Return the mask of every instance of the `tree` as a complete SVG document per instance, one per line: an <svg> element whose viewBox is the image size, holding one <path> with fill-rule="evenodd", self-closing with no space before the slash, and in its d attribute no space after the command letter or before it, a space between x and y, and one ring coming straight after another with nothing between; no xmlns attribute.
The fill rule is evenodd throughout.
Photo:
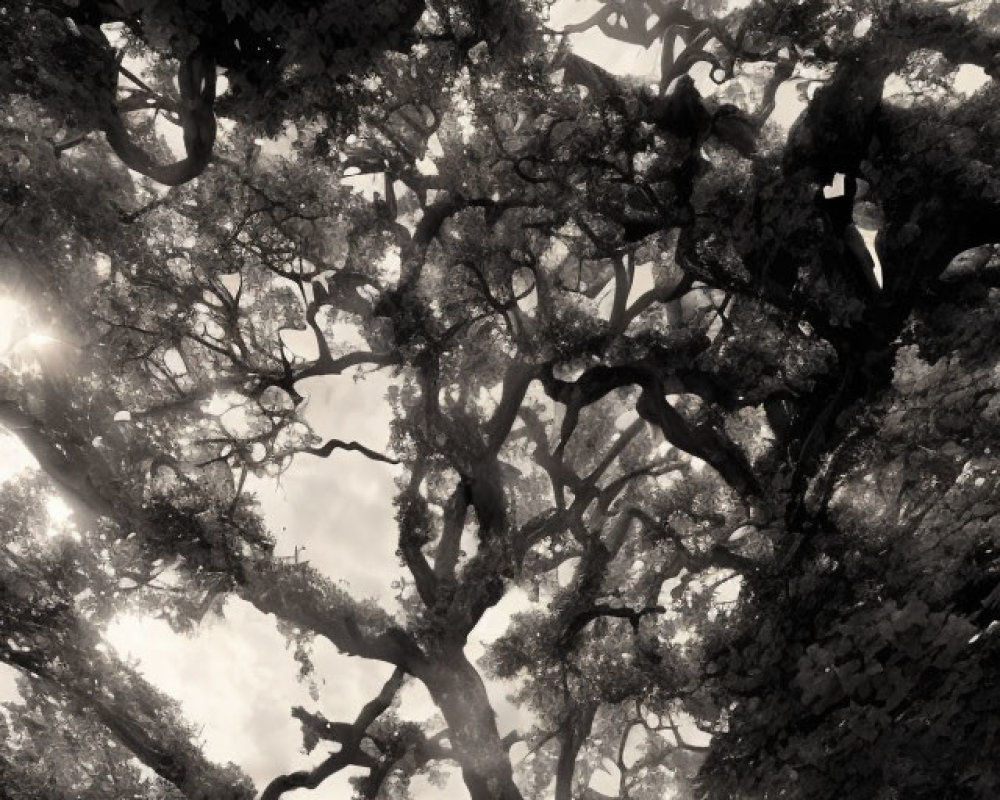
<svg viewBox="0 0 1000 800"><path fill-rule="evenodd" d="M378 70L382 52L411 53L424 37L416 29L427 7L423 0L401 0L377 4L377 10L353 0L315 4L307 2L191 2L157 3L140 0L42 0L13 5L6 13L4 46L10 56L1 78L6 93L28 94L40 102L66 134L53 144L58 151L75 146L92 131L103 132L109 145L128 167L166 185L176 185L197 177L211 161L220 115L274 136L288 120L319 125L326 131L348 129L360 104L378 102ZM508 15L474 4L438 8L442 30L434 35L435 60L460 58L468 48L510 22ZM182 129L184 157L172 161L130 125L128 114L151 111ZM134 62L145 65L153 78L147 82L128 67ZM220 87L220 69L226 80Z"/></svg>
<svg viewBox="0 0 1000 800"><path fill-rule="evenodd" d="M117 744L101 726L72 711L68 712L53 697L42 692L35 693L29 681L21 684L23 703L9 705L13 724L3 733L14 758L1 761L5 798L52 798L151 797L175 800L184 797L171 784L161 779L154 782L147 779L132 761L130 752Z"/></svg>
<svg viewBox="0 0 1000 800"><path fill-rule="evenodd" d="M106 732L73 745L86 774L108 736L174 788L139 780L120 759L109 771L148 796L175 791L188 798L250 796L245 778L207 762L169 700L99 648L101 624L126 606L155 610L180 628L195 625L221 595L235 594L301 632L395 669L382 691L346 723L296 708L308 750L323 740L340 746L311 770L276 777L259 796L272 800L352 765L368 771L354 786L359 797L404 796L411 776L452 763L473 800L604 798L590 779L597 768L614 769L621 797L994 797L996 610L993 289L1000 215L996 121L1000 43L993 4L811 1L702 3L609 2L565 34L597 28L613 40L663 48L659 85L652 89L612 75L578 55L544 20L544 5L395 3L369 26L349 4L249 6L201 4L30 4L9 10L1 34L15 56L2 75L11 110L4 128L3 290L65 347L10 346L3 358L0 422L33 453L42 476L5 487L1 659L32 678L22 729L0 762L29 797L34 773L19 766L63 718ZM291 460L344 452L398 465L398 556L408 575L398 614L359 600L309 565L280 560L245 487L247 474L278 476ZM315 436L302 417L302 382L359 369L392 371L391 450ZM482 676L464 650L481 617L517 586L534 597L480 664L489 675L520 680L516 700L533 713L534 728L501 737ZM141 153L121 121L137 100L180 121L187 156L172 167L157 166L166 146L147 129ZM443 717L418 727L395 716L392 701L407 679L424 685ZM43 495L56 490L73 508L77 536L44 542ZM789 132L772 122L779 94L798 88L803 110ZM59 792L93 791L78 770L58 771ZM288 156L263 153L258 137L283 130ZM311 353L286 344L290 329L312 337ZM982 88L963 94L958 77L980 70ZM217 67L227 68L228 91L214 98ZM167 67L176 62L180 99L171 99ZM66 136L103 129L108 143ZM361 179L379 187L370 199L351 186ZM223 108L235 124L214 130Z"/></svg>

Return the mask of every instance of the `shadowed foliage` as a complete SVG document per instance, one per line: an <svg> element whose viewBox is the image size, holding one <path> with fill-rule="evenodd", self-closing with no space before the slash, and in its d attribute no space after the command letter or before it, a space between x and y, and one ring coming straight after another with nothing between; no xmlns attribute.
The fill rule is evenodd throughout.
<svg viewBox="0 0 1000 800"><path fill-rule="evenodd" d="M1000 11L993 2L626 0L575 7L540 2L181 2L37 0L2 8L0 84L0 301L0 424L38 463L0 486L0 661L22 673L21 698L4 706L0 797L279 798L351 768L357 798L408 798L412 779L458 775L472 800L651 798L996 798L1000 785L996 766L1000 600L996 295L1000 280ZM178 707L105 645L101 630L120 613L148 614L190 631L233 596L274 617L302 649L323 638L344 654L391 664L392 676L351 721L331 721L313 708L292 709L316 765L254 788L235 766L211 764ZM396 478L397 563L371 564L399 589L395 605L364 600L308 563L283 558L246 481L280 478L293 458L332 471L365 457ZM379 371L390 380L388 444L317 436L304 417L309 386ZM584 57L579 36L601 33L605 47L653 47L662 55L655 82L616 76ZM422 685L441 715L418 725L396 712L406 682ZM476 664L466 650L483 617L501 603L511 618ZM489 696L501 685L531 723L509 732ZM67 521L52 513L53 496L69 506Z"/></svg>

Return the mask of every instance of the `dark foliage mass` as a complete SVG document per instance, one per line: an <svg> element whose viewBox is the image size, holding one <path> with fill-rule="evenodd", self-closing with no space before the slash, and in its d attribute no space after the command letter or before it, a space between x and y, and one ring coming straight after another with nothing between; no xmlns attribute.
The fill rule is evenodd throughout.
<svg viewBox="0 0 1000 800"><path fill-rule="evenodd" d="M25 0L0 5L0 424L39 464L0 486L0 661L22 674L20 698L0 714L0 798L279 798L351 767L357 798L407 798L411 778L457 771L472 800L650 798L994 798L999 795L1000 501L1000 313L994 303L1000 280L1000 7L989 0L944 3L916 0L615 0L589 6L590 17L545 1ZM238 768L208 761L178 706L103 643L102 628L123 611L154 614L187 631L232 595L271 615L301 644L325 638L345 654L392 665L385 688L348 721L294 708L316 765L255 788ZM278 477L295 457L325 468L368 457L395 471L399 562L371 568L405 572L396 608L378 608L307 564L278 557L246 479ZM319 438L304 421L304 381L378 371L390 376L390 444ZM655 85L614 76L572 50L573 35L602 32L606 46L663 51ZM515 590L529 598L477 665L464 649L484 614ZM509 679L532 725L502 736L484 681ZM419 726L395 714L396 695L408 680L424 686L441 715ZM71 507L71 528L50 518L53 494ZM617 794L591 779L599 769L616 776Z"/></svg>

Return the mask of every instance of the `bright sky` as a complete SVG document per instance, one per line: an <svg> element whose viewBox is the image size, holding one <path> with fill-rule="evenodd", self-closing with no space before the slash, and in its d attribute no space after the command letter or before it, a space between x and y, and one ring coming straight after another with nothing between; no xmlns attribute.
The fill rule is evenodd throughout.
<svg viewBox="0 0 1000 800"><path fill-rule="evenodd" d="M276 775L316 765L324 756L322 748L310 755L302 754L300 726L288 713L294 704L320 711L332 720L351 720L391 674L389 666L342 656L324 640L316 643L313 656L318 684L318 702L311 699L308 685L298 680L298 663L271 619L239 599L229 599L222 618L209 614L194 635L177 635L162 621L134 616L121 617L107 631L107 639L124 657L136 660L150 682L180 701L188 719L200 730L207 757L221 763L231 761L241 766L261 788ZM259 481L247 488L257 493L266 522L278 540L278 555L298 555L333 579L345 581L356 596L376 598L386 608L394 607L392 582L399 574L393 505L394 479L400 468L374 462L354 453L336 450L327 460L304 456L295 461L279 483ZM298 387L308 398L305 416L323 438L355 439L381 451L387 448L390 412L385 396L389 378L377 373L358 381L351 375L304 380ZM6 325L0 325L0 355L10 358L31 356L24 348L60 345L46 339L15 334L13 328L26 323L21 309L4 297ZM486 616L470 643L469 654L476 659L484 651L480 641L500 635L511 612L524 606L524 594L514 592ZM0 483L36 464L14 437L0 431ZM415 684L404 689L401 716L423 721L437 711L424 690ZM531 723L506 700L503 685L490 688L504 731ZM346 771L314 791L297 793L321 800L350 796ZM16 698L15 670L0 664L0 700ZM434 787L425 794L440 797L442 791ZM422 796L417 780L415 797Z"/></svg>
<svg viewBox="0 0 1000 800"><path fill-rule="evenodd" d="M280 773L316 765L324 756L322 748L309 756L302 754L299 728L288 712L293 704L321 710L329 719L351 720L364 702L375 695L390 671L387 666L342 656L326 643L318 643L313 654L320 683L318 703L310 699L308 687L297 680L298 665L271 620L239 600L229 600L223 618L209 616L194 636L175 635L164 623L132 617L120 619L107 633L111 642L124 655L136 659L149 680L180 701L189 719L200 728L207 756L217 761L234 761L250 774L259 788ZM374 597L390 608L393 604L391 582L398 573L392 503L396 468L370 461L357 454L335 451L327 460L299 457L277 485L258 483L252 487L261 499L264 516L279 543L279 554L291 555L297 546L303 558L334 579L346 581L355 594ZM351 375L311 380L298 387L309 397L307 417L321 436L357 440L378 450L386 447L390 412L384 399L388 379L378 373L356 383ZM645 78L652 83L657 78L659 55L656 45L648 50L611 42L595 31L573 37L577 52L615 73ZM468 649L474 658L482 652L481 641L489 641L502 631L510 614L527 604L525 595L515 592L487 614ZM14 439L0 439L0 481L33 463ZM489 686L503 731L526 727L531 721L505 700L505 686ZM599 4L564 0L557 5L551 24L554 28L586 18ZM423 720L435 711L421 688L406 690L402 715ZM317 800L349 797L345 774L326 781L320 789L289 796ZM777 120L788 125L802 108L792 87L781 93ZM0 699L15 696L12 670L0 666ZM414 792L416 797L463 796L458 790ZM9 344L10 332L0 327L0 354ZM11 317L0 308L0 318Z"/></svg>

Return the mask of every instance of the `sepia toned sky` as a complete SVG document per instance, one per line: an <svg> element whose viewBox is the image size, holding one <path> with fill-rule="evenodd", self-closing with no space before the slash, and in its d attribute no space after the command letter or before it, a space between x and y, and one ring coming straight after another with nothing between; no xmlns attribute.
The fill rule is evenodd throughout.
<svg viewBox="0 0 1000 800"><path fill-rule="evenodd" d="M319 682L317 702L311 699L308 685L297 679L298 663L272 620L241 601L229 599L223 617L209 616L194 636L175 635L163 622L135 617L120 618L108 630L108 638L122 655L134 659L151 682L180 701L186 715L199 729L208 758L237 763L261 787L278 774L315 765L326 756L322 747L311 755L302 754L300 731L288 711L294 704L321 711L330 719L351 720L365 702L376 694L392 669L387 665L341 656L326 642L317 642L313 656ZM336 451L327 460L300 456L277 484L259 482L251 488L257 493L265 519L278 541L279 556L295 553L330 577L347 583L355 596L375 598L390 609L394 603L392 582L399 574L392 502L398 468L370 461L355 453ZM376 373L356 382L352 375L314 379L298 385L308 399L306 417L321 436L356 440L377 450L386 449L390 412L385 397L389 377ZM658 73L659 51L614 43L595 30L573 37L574 48L583 56L616 73L654 82ZM508 616L528 603L523 593L513 592L488 614L471 638L468 654L475 659L482 651L482 642L490 641L504 629ZM510 687L489 684L502 732L530 725L530 719L504 699ZM401 715L422 721L436 712L424 690L412 685L404 691ZM589 16L599 3L561 0L549 25L556 29ZM31 463L30 457L9 438L0 442L0 481ZM316 790L291 793L287 797L338 800L348 796L346 773L330 779ZM802 108L793 86L782 89L774 120L787 126ZM0 666L0 700L16 696L12 671ZM414 784L415 798L464 796L464 790L421 789Z"/></svg>

